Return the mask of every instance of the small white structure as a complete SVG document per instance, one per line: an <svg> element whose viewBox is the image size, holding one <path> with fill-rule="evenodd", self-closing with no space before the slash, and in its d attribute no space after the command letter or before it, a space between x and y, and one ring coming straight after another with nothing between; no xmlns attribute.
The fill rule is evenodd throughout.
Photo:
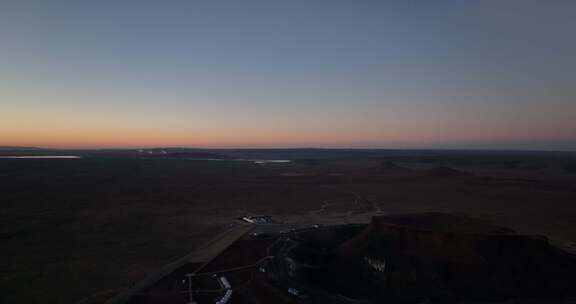
<svg viewBox="0 0 576 304"><path fill-rule="evenodd" d="M256 216L245 216L241 218L243 220L250 223L255 224L267 224L272 222L272 220L270 216L260 215Z"/></svg>
<svg viewBox="0 0 576 304"><path fill-rule="evenodd" d="M218 281L221 287L226 290L224 296L217 301L216 304L224 304L228 302L231 298L232 294L232 288L227 278L222 276L218 278Z"/></svg>
<svg viewBox="0 0 576 304"><path fill-rule="evenodd" d="M225 293L223 297L215 303L218 304L224 304L228 302L231 298L232 294L232 290L230 289L228 289Z"/></svg>
<svg viewBox="0 0 576 304"><path fill-rule="evenodd" d="M289 288L288 290L288 294L289 293L293 295L298 297L300 296L300 292L297 289L293 288Z"/></svg>

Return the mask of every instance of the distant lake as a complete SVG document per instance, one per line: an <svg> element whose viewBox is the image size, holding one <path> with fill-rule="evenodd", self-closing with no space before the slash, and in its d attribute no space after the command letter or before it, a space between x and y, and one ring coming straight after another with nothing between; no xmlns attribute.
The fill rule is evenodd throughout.
<svg viewBox="0 0 576 304"><path fill-rule="evenodd" d="M188 160L205 161L226 161L247 162L251 162L257 164L281 163L289 163L292 161L290 160L273 160L253 159L219 159L213 158L215 159L207 158L202 159L200 158L188 158Z"/></svg>
<svg viewBox="0 0 576 304"><path fill-rule="evenodd" d="M12 159L77 159L82 158L79 156L0 156L0 158L2 158L7 159L5 158Z"/></svg>

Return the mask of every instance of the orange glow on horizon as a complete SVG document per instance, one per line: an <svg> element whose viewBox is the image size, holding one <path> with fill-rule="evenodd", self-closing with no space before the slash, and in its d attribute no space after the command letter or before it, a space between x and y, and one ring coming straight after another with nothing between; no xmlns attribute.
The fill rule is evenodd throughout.
<svg viewBox="0 0 576 304"><path fill-rule="evenodd" d="M218 132L197 134L193 132L174 132L174 133L154 131L130 132L104 132L86 131L52 132L47 129L42 132L16 132L10 133L0 132L0 146L26 146L56 148L125 148L173 146L207 148L243 148L306 147L408 147L440 144L484 142L520 142L524 140L528 141L534 138L529 136L522 137L505 134L499 136L479 134L474 134L468 137L456 134L437 134L433 132L417 134L409 132L401 134L378 132L363 135L352 132L348 134L334 134L311 131L305 134L299 132L261 132L257 134L235 134ZM552 140L567 140L560 134L541 134Z"/></svg>
<svg viewBox="0 0 576 304"><path fill-rule="evenodd" d="M424 117L418 120L353 121L333 119L319 123L315 121L296 121L291 124L285 121L279 121L275 124L274 119L262 121L245 119L241 120L212 120L207 118L187 119L178 117L163 120L149 121L155 117L140 117L125 115L69 115L63 120L61 114L51 115L39 111L27 113L26 119L16 116L0 117L0 146L26 146L60 148L124 148L173 146L210 148L338 147L380 147L401 148L438 146L456 144L496 144L521 142L569 141L574 139L569 125L547 125L547 128L509 128L499 125L492 125L480 128L474 125L460 122L440 121Z"/></svg>

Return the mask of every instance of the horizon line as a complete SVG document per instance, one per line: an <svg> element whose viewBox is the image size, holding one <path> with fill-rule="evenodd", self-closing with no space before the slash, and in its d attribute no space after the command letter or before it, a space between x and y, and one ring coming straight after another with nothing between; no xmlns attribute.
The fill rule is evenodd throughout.
<svg viewBox="0 0 576 304"><path fill-rule="evenodd" d="M493 151L498 152L576 152L576 149L554 149L532 148L486 148L480 147L476 148L468 147L431 147L427 148L423 147L414 148L382 147L324 147L320 146L300 147L284 147L280 146L272 147L210 147L184 146L139 146L117 147L108 147L104 146L98 147L60 147L38 146L0 146L0 150L6 150L10 149L15 150L79 150L83 151L98 150L138 150L161 149L180 149L203 150L379 150L402 151L482 151L489 152Z"/></svg>

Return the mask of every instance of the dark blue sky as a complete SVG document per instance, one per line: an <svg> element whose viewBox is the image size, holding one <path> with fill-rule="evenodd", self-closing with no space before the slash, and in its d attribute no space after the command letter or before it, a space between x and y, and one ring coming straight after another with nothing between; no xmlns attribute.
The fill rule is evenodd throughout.
<svg viewBox="0 0 576 304"><path fill-rule="evenodd" d="M568 1L122 1L19 1L0 3L0 105L0 145L103 146L180 145L184 146L277 147L321 146L327 147L576 149L576 1Z"/></svg>

